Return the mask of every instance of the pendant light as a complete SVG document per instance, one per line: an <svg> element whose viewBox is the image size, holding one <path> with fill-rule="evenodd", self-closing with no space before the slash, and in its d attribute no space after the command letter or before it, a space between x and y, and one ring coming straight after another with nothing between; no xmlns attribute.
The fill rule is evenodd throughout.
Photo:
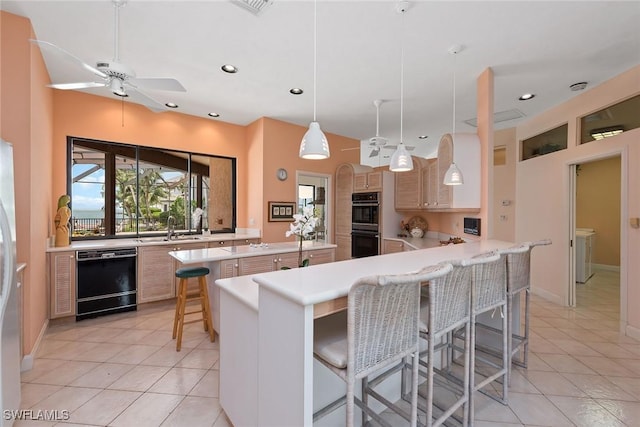
<svg viewBox="0 0 640 427"><path fill-rule="evenodd" d="M462 50L462 46L458 45L454 45L449 50L450 54L454 55L453 86L453 121L451 138L452 136L452 146L455 142L456 106L456 64L455 55ZM446 185L462 185L464 182L462 173L453 161L445 174L443 182Z"/></svg>
<svg viewBox="0 0 640 427"><path fill-rule="evenodd" d="M314 82L313 95L314 108L313 113L313 121L310 123L308 131L304 135L300 145L299 153L299 157L306 159L325 159L330 157L329 145L326 137L320 128L319 124L316 120L316 91L317 57L317 0L314 0L314 67L313 84Z"/></svg>
<svg viewBox="0 0 640 427"><path fill-rule="evenodd" d="M397 7L397 11L402 14L401 45L401 64L400 93L400 141L396 149L391 158L389 167L390 171L399 172L411 171L413 168L413 164L411 156L406 149L403 140L403 111L404 107L403 103L404 83L404 46L403 42L404 36L404 14L408 9L409 3L405 1L400 1Z"/></svg>

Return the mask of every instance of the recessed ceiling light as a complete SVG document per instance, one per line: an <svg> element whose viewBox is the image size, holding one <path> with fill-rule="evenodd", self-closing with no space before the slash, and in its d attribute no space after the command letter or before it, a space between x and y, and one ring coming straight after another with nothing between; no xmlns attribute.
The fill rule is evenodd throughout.
<svg viewBox="0 0 640 427"><path fill-rule="evenodd" d="M526 93L522 95L518 98L518 99L522 101L527 100L529 100L535 97L537 95L530 93Z"/></svg>
<svg viewBox="0 0 640 427"><path fill-rule="evenodd" d="M220 115L217 113L211 112L207 114L209 115L208 116L215 118L219 117Z"/></svg>
<svg viewBox="0 0 640 427"><path fill-rule="evenodd" d="M226 72L227 73L236 73L240 70L234 66L230 64L226 64L221 67L222 71Z"/></svg>
<svg viewBox="0 0 640 427"><path fill-rule="evenodd" d="M420 139L427 139L428 137L428 135L421 135L417 137Z"/></svg>
<svg viewBox="0 0 640 427"><path fill-rule="evenodd" d="M304 92L303 89L299 88L291 88L289 92L294 95L299 95L303 93Z"/></svg>
<svg viewBox="0 0 640 427"><path fill-rule="evenodd" d="M169 103L165 103L165 106L169 108L178 108L178 105L172 102L167 102Z"/></svg>

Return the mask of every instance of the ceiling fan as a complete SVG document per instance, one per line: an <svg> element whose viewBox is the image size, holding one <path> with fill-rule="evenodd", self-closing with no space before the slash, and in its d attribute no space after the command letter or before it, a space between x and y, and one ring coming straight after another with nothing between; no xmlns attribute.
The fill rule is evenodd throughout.
<svg viewBox="0 0 640 427"><path fill-rule="evenodd" d="M378 99L373 101L373 103L376 108L376 136L372 137L368 139L368 145L372 148L369 154L369 158L379 156L381 148L390 149L395 149L398 147L395 145L390 145L388 138L382 137L379 134L379 113L380 105L385 101ZM405 148L410 151L416 148L413 146L406 146Z"/></svg>
<svg viewBox="0 0 640 427"><path fill-rule="evenodd" d="M130 98L133 102L140 103L155 112L167 111L167 107L147 94L142 90L154 90L187 92L177 79L169 78L138 78L131 67L119 61L119 9L126 4L127 0L112 0L114 5L114 41L115 53L112 61L98 61L95 67L88 64L76 56L52 43L40 40L30 39L31 42L52 53L81 66L99 77L99 81L52 84L47 86L62 90L73 90L102 87L108 88L117 96Z"/></svg>

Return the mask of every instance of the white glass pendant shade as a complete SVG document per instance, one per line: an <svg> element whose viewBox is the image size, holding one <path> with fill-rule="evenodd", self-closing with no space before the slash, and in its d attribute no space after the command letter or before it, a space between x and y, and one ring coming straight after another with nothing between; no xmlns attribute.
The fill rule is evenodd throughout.
<svg viewBox="0 0 640 427"><path fill-rule="evenodd" d="M330 153L328 141L325 135L320 128L319 122L310 122L309 128L305 134L300 144L299 157L306 159L325 159L330 157Z"/></svg>
<svg viewBox="0 0 640 427"><path fill-rule="evenodd" d="M406 149L402 141L397 147L391 158L389 167L390 171L397 172L402 172L409 171L413 169L413 164L411 156Z"/></svg>
<svg viewBox="0 0 640 427"><path fill-rule="evenodd" d="M452 163L445 174L444 181L443 183L446 185L462 185L464 182L462 173L457 167L454 162Z"/></svg>

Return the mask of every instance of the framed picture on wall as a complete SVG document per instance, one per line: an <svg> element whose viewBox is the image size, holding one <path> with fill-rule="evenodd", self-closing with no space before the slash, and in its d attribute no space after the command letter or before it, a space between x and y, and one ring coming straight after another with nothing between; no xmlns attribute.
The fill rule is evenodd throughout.
<svg viewBox="0 0 640 427"><path fill-rule="evenodd" d="M295 202L274 202L268 201L268 213L269 211L268 221L271 222L286 221L288 222L293 220L293 214L295 211Z"/></svg>

